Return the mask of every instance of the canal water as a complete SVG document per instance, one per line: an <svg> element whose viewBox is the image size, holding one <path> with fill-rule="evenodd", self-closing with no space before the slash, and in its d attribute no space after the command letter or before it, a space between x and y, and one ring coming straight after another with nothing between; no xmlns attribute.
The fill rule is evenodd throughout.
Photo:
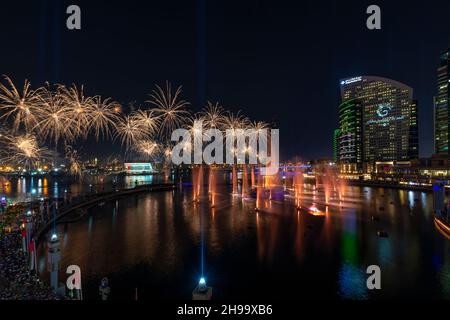
<svg viewBox="0 0 450 320"><path fill-rule="evenodd" d="M259 212L255 212L255 201L233 196L225 185L218 191L214 209L207 200L196 204L192 200L192 186L185 184L175 191L140 194L108 202L91 208L82 219L74 223L58 225L62 256L60 277L61 283L66 281L65 269L70 265L79 265L82 271L83 294L85 299L100 299L98 287L103 277L108 277L111 290L111 299L135 299L136 291L139 299L191 299L192 291L203 274L208 285L213 287L213 299L303 299L450 299L450 242L434 226L432 211L432 194L424 192L366 187L345 187L345 202L328 206L317 205L322 215L312 215L307 210L297 211L289 197L275 201L265 200ZM366 285L366 268L372 264L381 267L381 290L369 291ZM41 276L48 280L46 268L46 244L42 243L39 249L38 263ZM304 199L305 207L312 205L316 195ZM383 239L377 235L377 231L387 231L388 237ZM305 186L305 190L313 190L314 186Z"/></svg>

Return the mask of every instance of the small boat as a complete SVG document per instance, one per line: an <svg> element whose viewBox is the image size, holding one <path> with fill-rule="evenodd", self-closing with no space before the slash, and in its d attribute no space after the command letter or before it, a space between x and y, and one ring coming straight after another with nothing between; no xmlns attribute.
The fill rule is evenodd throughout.
<svg viewBox="0 0 450 320"><path fill-rule="evenodd" d="M388 233L385 231L380 230L380 231L377 232L377 234L379 237L386 238L388 237Z"/></svg>
<svg viewBox="0 0 450 320"><path fill-rule="evenodd" d="M435 217L437 216L434 217L435 225L440 233L450 240L450 223L439 217Z"/></svg>

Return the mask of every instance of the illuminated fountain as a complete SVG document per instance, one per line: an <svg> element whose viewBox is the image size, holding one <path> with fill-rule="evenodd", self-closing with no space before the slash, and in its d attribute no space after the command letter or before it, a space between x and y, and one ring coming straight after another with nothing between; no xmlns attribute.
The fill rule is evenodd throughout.
<svg viewBox="0 0 450 320"><path fill-rule="evenodd" d="M280 177L279 173L276 173L276 174L264 176L266 177L266 189L269 190L269 200L274 200L275 188L281 184L280 181Z"/></svg>
<svg viewBox="0 0 450 320"><path fill-rule="evenodd" d="M164 166L163 169L164 183L168 183L169 181L170 172L170 168L168 166Z"/></svg>
<svg viewBox="0 0 450 320"><path fill-rule="evenodd" d="M300 209L302 204L303 186L304 181L303 173L301 169L296 169L294 173L293 180L294 193L295 205L297 209Z"/></svg>
<svg viewBox="0 0 450 320"><path fill-rule="evenodd" d="M256 192L256 196L255 211L257 211L257 213L260 209L262 204L263 198L264 187L262 181L263 179L261 175L258 175L257 177Z"/></svg>
<svg viewBox="0 0 450 320"><path fill-rule="evenodd" d="M264 182L263 187L264 189L269 190L270 195L269 198L270 200L272 197L272 187L271 189L272 183L272 176L268 175L265 175L263 179Z"/></svg>
<svg viewBox="0 0 450 320"><path fill-rule="evenodd" d="M193 201L196 202L200 202L203 198L204 200L203 187L203 166L201 165L192 168L192 177L193 197Z"/></svg>
<svg viewBox="0 0 450 320"><path fill-rule="evenodd" d="M233 165L232 168L232 191L233 195L237 195L238 193L237 169L235 165Z"/></svg>
<svg viewBox="0 0 450 320"><path fill-rule="evenodd" d="M211 208L214 208L216 203L216 193L217 179L216 172L212 166L210 166L209 169L208 188L211 205Z"/></svg>
<svg viewBox="0 0 450 320"><path fill-rule="evenodd" d="M253 166L251 166L251 186L253 189L256 185L255 172L255 167Z"/></svg>
<svg viewBox="0 0 450 320"><path fill-rule="evenodd" d="M197 167L193 167L191 170L192 186L192 191L193 201L196 202L198 201L197 189L198 179L198 169Z"/></svg>
<svg viewBox="0 0 450 320"><path fill-rule="evenodd" d="M316 174L316 180L315 189L313 195L313 200L318 204L324 204L328 209L328 206L342 206L342 202L344 201L345 191L346 186L345 181L339 178L337 173L332 167L327 165L322 169L320 173Z"/></svg>
<svg viewBox="0 0 450 320"><path fill-rule="evenodd" d="M329 204L331 201L332 192L334 194L334 198L340 202L344 200L345 188L345 182L339 178L336 172L329 166L324 168L323 181L324 188L326 195L326 204Z"/></svg>
<svg viewBox="0 0 450 320"><path fill-rule="evenodd" d="M193 202L197 203L202 202L206 203L209 202L212 209L217 203L217 199L219 195L219 184L223 183L223 177L221 180L219 175L220 171L217 168L212 166L198 165L191 168L192 184L192 192Z"/></svg>
<svg viewBox="0 0 450 320"><path fill-rule="evenodd" d="M172 152L170 148L166 148L164 151L164 160L163 169L164 183L166 183L169 181L170 169L171 158Z"/></svg>
<svg viewBox="0 0 450 320"><path fill-rule="evenodd" d="M245 165L243 166L242 175L242 197L244 198L248 197L249 191L248 178L247 165Z"/></svg>
<svg viewBox="0 0 450 320"><path fill-rule="evenodd" d="M340 201L344 201L344 199L346 188L346 183L344 179L339 179L338 182L339 197Z"/></svg>
<svg viewBox="0 0 450 320"><path fill-rule="evenodd" d="M213 167L211 166L209 166L208 171L208 193L211 194L214 192L214 178Z"/></svg>
<svg viewBox="0 0 450 320"><path fill-rule="evenodd" d="M330 201L331 193L332 189L334 192L334 186L333 188L334 182L331 178L332 177L327 175L322 177L323 186L323 190L325 198L325 204L328 205Z"/></svg>

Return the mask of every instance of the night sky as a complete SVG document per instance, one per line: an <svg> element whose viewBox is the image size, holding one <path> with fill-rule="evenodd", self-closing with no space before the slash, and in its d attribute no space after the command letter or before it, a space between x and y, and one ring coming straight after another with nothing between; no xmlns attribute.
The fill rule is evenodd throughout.
<svg viewBox="0 0 450 320"><path fill-rule="evenodd" d="M218 101L227 109L238 110L255 120L276 121L280 128L282 160L297 155L307 159L332 156L332 132L337 125L337 107L340 103L339 79L359 75L376 75L397 80L414 88L414 96L419 100L420 156L430 156L433 151L432 112L432 98L436 91L436 72L440 52L450 46L450 1L328 1L294 1L290 2L253 0L133 1L83 1L33 0L2 2L0 14L1 52L0 73L9 75L16 83L28 78L34 86L40 86L45 81L84 84L88 94L110 96L125 105L133 101L142 105L155 84L163 84L167 79L176 85L183 85L185 99L191 101L193 110L200 111L207 100ZM80 5L82 12L82 30L70 32L66 27L66 7L71 4ZM382 14L382 30L369 31L366 27L366 8L371 4L380 5ZM88 143L82 145L84 153L106 155L118 149L107 143L100 144Z"/></svg>

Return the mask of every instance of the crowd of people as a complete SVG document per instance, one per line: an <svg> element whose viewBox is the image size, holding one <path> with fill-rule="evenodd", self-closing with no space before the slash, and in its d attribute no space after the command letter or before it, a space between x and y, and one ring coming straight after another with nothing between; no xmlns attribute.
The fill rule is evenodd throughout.
<svg viewBox="0 0 450 320"><path fill-rule="evenodd" d="M54 200L50 203L49 201L41 201L29 204L19 204L4 210L0 215L0 259L0 300L51 300L59 298L52 291L49 286L40 280L35 270L30 270L29 254L23 251L21 228L20 227L28 211L31 216L33 224L32 237L36 236L40 230L48 224L54 216L72 206L90 199L95 196L95 194L72 197L69 192L63 199Z"/></svg>
<svg viewBox="0 0 450 320"><path fill-rule="evenodd" d="M14 231L10 233L4 233L0 232L0 300L53 300L57 298L53 293L49 286L40 281L35 271L30 269L26 253L22 251L22 237L20 231Z"/></svg>

